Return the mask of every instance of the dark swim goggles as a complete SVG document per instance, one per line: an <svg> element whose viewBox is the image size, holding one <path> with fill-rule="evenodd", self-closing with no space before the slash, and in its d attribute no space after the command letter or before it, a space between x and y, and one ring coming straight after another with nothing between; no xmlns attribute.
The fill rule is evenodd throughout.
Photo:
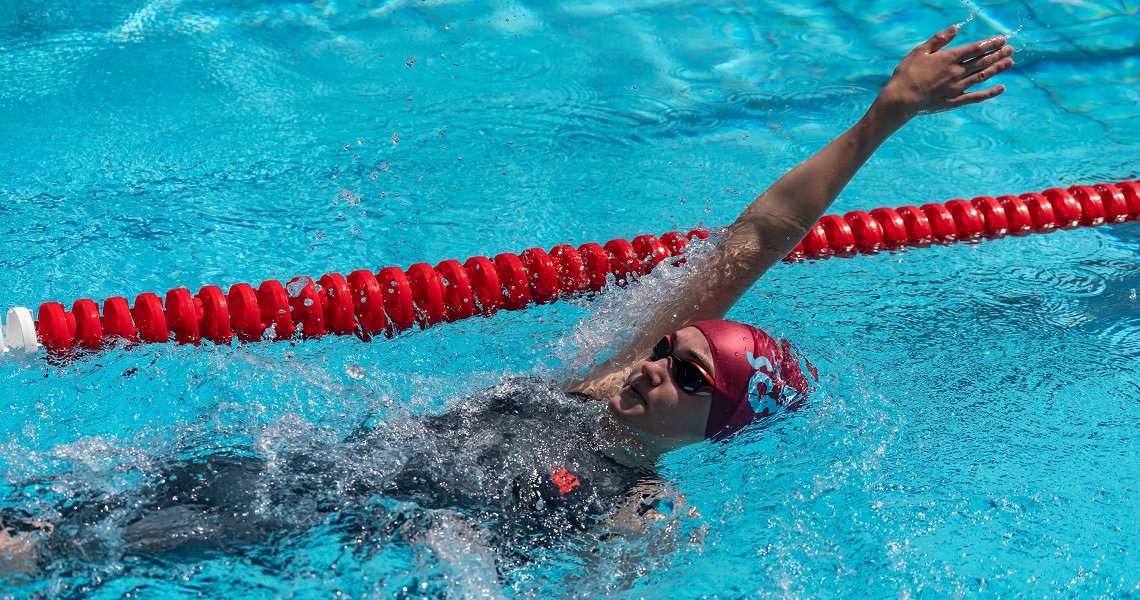
<svg viewBox="0 0 1140 600"><path fill-rule="evenodd" d="M657 361L672 356L676 381L684 391L697 395L711 395L714 390L715 381L698 363L678 358L673 353L673 341L671 335L665 335L654 347L650 357L650 361Z"/></svg>

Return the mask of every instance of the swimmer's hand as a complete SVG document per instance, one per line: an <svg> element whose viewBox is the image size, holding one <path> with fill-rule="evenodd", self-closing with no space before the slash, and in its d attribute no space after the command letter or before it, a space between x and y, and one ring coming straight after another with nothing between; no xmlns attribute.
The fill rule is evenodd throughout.
<svg viewBox="0 0 1140 600"><path fill-rule="evenodd" d="M1002 36L991 37L971 44L954 48L946 48L957 35L957 26L952 26L912 49L895 69L889 81L875 101L882 114L898 120L900 125L917 115L941 112L991 99L1006 91L1004 86L998 85L971 92L965 91L989 80L1013 66L1013 49Z"/></svg>

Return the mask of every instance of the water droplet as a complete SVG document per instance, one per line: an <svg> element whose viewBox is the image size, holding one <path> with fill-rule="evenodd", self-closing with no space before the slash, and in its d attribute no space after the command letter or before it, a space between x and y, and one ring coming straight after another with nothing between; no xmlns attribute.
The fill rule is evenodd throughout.
<svg viewBox="0 0 1140 600"><path fill-rule="evenodd" d="M286 287L287 292L290 297L298 297L305 288L311 283L311 279L307 277L300 277L290 282Z"/></svg>
<svg viewBox="0 0 1140 600"><path fill-rule="evenodd" d="M313 305L313 300L310 298L306 298L303 302L304 306L308 307Z"/></svg>
<svg viewBox="0 0 1140 600"><path fill-rule="evenodd" d="M392 137L392 143L394 144L398 144L400 137L399 133L394 133Z"/></svg>
<svg viewBox="0 0 1140 600"><path fill-rule="evenodd" d="M347 144L347 142L344 146L345 151L346 150L350 150L351 148L351 144Z"/></svg>
<svg viewBox="0 0 1140 600"><path fill-rule="evenodd" d="M1130 289L1130 294L1129 296L1130 300L1136 300L1137 298L1137 293L1135 288L1131 288L1133 289Z"/></svg>
<svg viewBox="0 0 1140 600"><path fill-rule="evenodd" d="M535 503L535 508L540 511L544 509L545 507L545 502L540 497Z"/></svg>
<svg viewBox="0 0 1140 600"><path fill-rule="evenodd" d="M389 171L390 167L387 162L382 162L379 166L380 170L385 171L385 172ZM398 141L398 134L395 134L393 138L394 143Z"/></svg>
<svg viewBox="0 0 1140 600"><path fill-rule="evenodd" d="M353 364L346 366L346 374L353 379L358 380L364 379L366 374L366 369L360 365Z"/></svg>
<svg viewBox="0 0 1140 600"><path fill-rule="evenodd" d="M417 57L413 55L408 58L405 62L406 66L408 67L412 67L417 61Z"/></svg>

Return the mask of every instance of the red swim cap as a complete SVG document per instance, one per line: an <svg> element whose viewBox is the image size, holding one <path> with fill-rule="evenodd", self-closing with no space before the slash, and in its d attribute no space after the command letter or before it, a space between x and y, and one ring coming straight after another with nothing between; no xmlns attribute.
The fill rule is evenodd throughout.
<svg viewBox="0 0 1140 600"><path fill-rule="evenodd" d="M748 425L755 419L773 414L781 408L793 409L801 404L809 391L808 381L800 367L796 354L786 340L779 343L761 330L747 325L725 320L696 322L692 324L708 339L714 364L715 384L705 438L715 440L723 439Z"/></svg>

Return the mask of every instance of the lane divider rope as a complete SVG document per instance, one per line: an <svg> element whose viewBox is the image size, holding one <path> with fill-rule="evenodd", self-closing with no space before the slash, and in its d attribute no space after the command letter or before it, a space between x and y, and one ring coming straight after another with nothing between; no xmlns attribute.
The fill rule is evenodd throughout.
<svg viewBox="0 0 1140 600"><path fill-rule="evenodd" d="M549 251L532 247L521 253L443 261L438 264L416 263L405 269L386 267L374 272L359 269L346 276L330 272L316 280L302 275L284 284L270 279L256 288L246 283L233 284L227 292L208 284L193 295L187 288L172 288L162 297L149 291L136 296L133 306L123 297L108 298L100 305L89 298L76 300L69 311L61 302L46 302L40 305L35 321L27 307L11 308L0 336L0 353L20 348L34 353L41 345L54 353L98 349L114 338L133 342L198 344L204 340L219 344L318 337L328 334L355 335L366 341L381 335L390 337L417 326L421 329L455 321L599 292L611 281L621 286L650 272L664 261L679 265L691 238L708 238L709 232L696 230L685 233L674 232L574 246L559 244ZM1113 184L1079 185L1024 194L951 201L823 216L784 261L793 262L966 241L1120 223L1140 218L1140 182L1124 181Z"/></svg>

